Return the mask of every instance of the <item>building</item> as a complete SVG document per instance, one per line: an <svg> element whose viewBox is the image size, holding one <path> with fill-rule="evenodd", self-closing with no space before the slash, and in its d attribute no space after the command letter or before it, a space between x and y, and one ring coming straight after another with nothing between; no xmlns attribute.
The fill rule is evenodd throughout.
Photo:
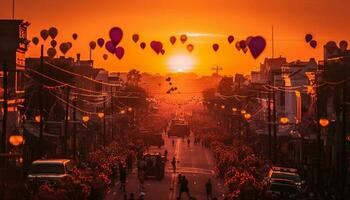
<svg viewBox="0 0 350 200"><path fill-rule="evenodd" d="M1 74L0 72L1 92L0 96L1 102L1 106L3 107L4 97L4 86L7 87L8 105L7 126L6 135L3 135L2 139L6 138L11 134L18 131L20 127L21 115L20 117L19 106L24 100L24 81L25 59L25 54L28 49L27 30L29 23L22 20L0 20L0 62ZM6 65L7 72L7 85L5 85L3 80L4 76L3 69L4 71L4 65ZM1 112L2 117L4 113L2 108L0 112Z"/></svg>

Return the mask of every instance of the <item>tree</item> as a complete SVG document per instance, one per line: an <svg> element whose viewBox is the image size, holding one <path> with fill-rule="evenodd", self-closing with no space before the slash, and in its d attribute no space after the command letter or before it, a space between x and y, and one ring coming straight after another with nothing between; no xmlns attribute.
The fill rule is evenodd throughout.
<svg viewBox="0 0 350 200"><path fill-rule="evenodd" d="M138 84L141 80L141 76L142 77L139 71L135 69L133 69L129 71L127 75L127 84L129 85L138 86Z"/></svg>

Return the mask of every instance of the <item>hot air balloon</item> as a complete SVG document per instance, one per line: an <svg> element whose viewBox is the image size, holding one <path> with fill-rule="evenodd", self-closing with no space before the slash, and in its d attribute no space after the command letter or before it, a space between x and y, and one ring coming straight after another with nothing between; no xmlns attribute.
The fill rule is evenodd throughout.
<svg viewBox="0 0 350 200"><path fill-rule="evenodd" d="M41 37L45 42L47 38L48 38L49 34L48 30L45 29L41 31L40 34Z"/></svg>
<svg viewBox="0 0 350 200"><path fill-rule="evenodd" d="M32 40L32 41L36 46L39 42L39 38L37 37L33 37Z"/></svg>
<svg viewBox="0 0 350 200"><path fill-rule="evenodd" d="M161 53L161 51L163 48L163 46L161 42L157 41L152 41L150 45L151 47L157 54Z"/></svg>
<svg viewBox="0 0 350 200"><path fill-rule="evenodd" d="M145 50L146 44L145 42L141 42L140 45L140 46L143 50L144 48Z"/></svg>
<svg viewBox="0 0 350 200"><path fill-rule="evenodd" d="M72 48L72 43L71 42L67 42L68 48L68 50Z"/></svg>
<svg viewBox="0 0 350 200"><path fill-rule="evenodd" d="M163 49L162 48L160 52L163 56L165 54L165 50Z"/></svg>
<svg viewBox="0 0 350 200"><path fill-rule="evenodd" d="M246 46L249 46L249 44L253 37L252 36L248 36L250 37L247 37L246 42Z"/></svg>
<svg viewBox="0 0 350 200"><path fill-rule="evenodd" d="M105 47L107 50L108 51L113 54L115 53L116 48L112 41L107 41L105 45Z"/></svg>
<svg viewBox="0 0 350 200"><path fill-rule="evenodd" d="M212 45L213 50L214 50L216 53L219 48L219 45L216 43Z"/></svg>
<svg viewBox="0 0 350 200"><path fill-rule="evenodd" d="M246 48L247 45L245 40L240 40L242 41L239 41L240 48L242 49Z"/></svg>
<svg viewBox="0 0 350 200"><path fill-rule="evenodd" d="M50 43L53 48L55 48L57 45L57 41L53 40L50 42Z"/></svg>
<svg viewBox="0 0 350 200"><path fill-rule="evenodd" d="M94 41L90 41L89 46L93 51L96 47L96 42Z"/></svg>
<svg viewBox="0 0 350 200"><path fill-rule="evenodd" d="M192 44L188 44L187 46L187 50L190 52L192 52L194 48L194 47Z"/></svg>
<svg viewBox="0 0 350 200"><path fill-rule="evenodd" d="M311 41L313 38L314 37L310 34L306 34L305 36L305 40L307 43L311 42Z"/></svg>
<svg viewBox="0 0 350 200"><path fill-rule="evenodd" d="M332 54L335 53L335 52L338 48L336 43L334 41L331 41L327 42L327 43L325 47L328 54Z"/></svg>
<svg viewBox="0 0 350 200"><path fill-rule="evenodd" d="M171 36L170 39L171 44L174 45L176 41L176 37L175 36Z"/></svg>
<svg viewBox="0 0 350 200"><path fill-rule="evenodd" d="M310 45L312 48L316 48L317 46L317 41L313 40L310 41Z"/></svg>
<svg viewBox="0 0 350 200"><path fill-rule="evenodd" d="M241 50L240 44L239 43L241 42L237 41L235 44L236 49L239 51Z"/></svg>
<svg viewBox="0 0 350 200"><path fill-rule="evenodd" d="M244 54L247 53L248 49L247 47L243 49L242 50Z"/></svg>
<svg viewBox="0 0 350 200"><path fill-rule="evenodd" d="M51 47L51 49L50 47L47 51L47 55L51 58L55 58L53 57L55 56L57 52L56 53L56 49L55 49Z"/></svg>
<svg viewBox="0 0 350 200"><path fill-rule="evenodd" d="M123 31L118 27L114 27L110 30L109 35L112 43L116 46L119 44L122 39L123 35Z"/></svg>
<svg viewBox="0 0 350 200"><path fill-rule="evenodd" d="M66 43L61 43L59 49L60 47L60 51L65 55L68 51L69 49L69 45Z"/></svg>
<svg viewBox="0 0 350 200"><path fill-rule="evenodd" d="M341 42L340 40L339 47L341 51L346 51L348 46L348 45L347 41L343 40Z"/></svg>
<svg viewBox="0 0 350 200"><path fill-rule="evenodd" d="M254 38L253 36L249 43L248 47L254 59L258 58L264 50L266 46L266 41L263 37L259 36L255 36Z"/></svg>
<svg viewBox="0 0 350 200"><path fill-rule="evenodd" d="M167 77L166 80L167 82L171 81L171 77Z"/></svg>
<svg viewBox="0 0 350 200"><path fill-rule="evenodd" d="M103 59L106 60L108 59L108 55L107 54L103 54Z"/></svg>
<svg viewBox="0 0 350 200"><path fill-rule="evenodd" d="M187 36L184 34L183 33L180 37L180 41L184 44L187 40Z"/></svg>
<svg viewBox="0 0 350 200"><path fill-rule="evenodd" d="M105 42L103 38L98 38L97 41L98 46L101 48L104 44L104 42Z"/></svg>
<svg viewBox="0 0 350 200"><path fill-rule="evenodd" d="M125 52L123 47L117 47L115 51L115 55L116 55L118 59L122 59L124 55Z"/></svg>
<svg viewBox="0 0 350 200"><path fill-rule="evenodd" d="M73 33L72 36L72 37L75 41L78 37L78 34L77 33Z"/></svg>
<svg viewBox="0 0 350 200"><path fill-rule="evenodd" d="M49 28L48 32L49 36L53 39L55 39L58 34L58 32L57 28L53 27Z"/></svg>
<svg viewBox="0 0 350 200"><path fill-rule="evenodd" d="M137 43L139 39L139 35L137 34L133 34L132 36L132 40L136 43Z"/></svg>
<svg viewBox="0 0 350 200"><path fill-rule="evenodd" d="M172 82L169 82L169 85L172 85Z"/></svg>
<svg viewBox="0 0 350 200"><path fill-rule="evenodd" d="M229 34L228 39L229 44L231 44L234 40L234 36L230 35Z"/></svg>

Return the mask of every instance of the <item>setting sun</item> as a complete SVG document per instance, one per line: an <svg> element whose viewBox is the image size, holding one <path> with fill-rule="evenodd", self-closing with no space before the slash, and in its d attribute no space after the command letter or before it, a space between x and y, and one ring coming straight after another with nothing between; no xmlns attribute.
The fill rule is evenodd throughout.
<svg viewBox="0 0 350 200"><path fill-rule="evenodd" d="M187 72L192 70L196 62L195 61L194 57L184 54L177 54L172 56L168 59L167 64L169 67L170 71L175 72Z"/></svg>

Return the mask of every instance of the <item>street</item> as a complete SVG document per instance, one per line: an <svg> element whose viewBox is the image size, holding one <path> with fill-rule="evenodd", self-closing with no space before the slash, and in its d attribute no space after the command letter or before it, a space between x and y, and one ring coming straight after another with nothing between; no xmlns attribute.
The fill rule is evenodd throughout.
<svg viewBox="0 0 350 200"><path fill-rule="evenodd" d="M212 180L213 188L213 197L216 197L220 199L225 195L225 188L221 180L217 179L215 173L215 161L210 151L199 144L194 145L192 136L191 138L191 143L189 147L187 145L187 139L174 138L175 142L174 148L172 145L172 138L164 137L165 141L165 145L160 149L154 149L152 146L150 151L158 151L162 153L167 149L168 151L168 160L170 160L175 156L177 161L177 172L173 174L173 170L170 161L166 162L166 173L164 178L162 181L154 180L146 180L144 186L145 184L144 194L145 192L145 199L149 200L153 200L157 199L162 200L175 200L178 194L177 177L179 173L186 176L189 182L190 195L198 200L202 200L206 199L205 184L209 178ZM130 176L127 179L126 189L127 193L134 193L137 198L139 191L139 182L137 178L137 171L135 168ZM106 200L122 199L123 195L119 188L119 184L117 183L110 193L107 195ZM186 193L182 194L182 199L188 199Z"/></svg>

